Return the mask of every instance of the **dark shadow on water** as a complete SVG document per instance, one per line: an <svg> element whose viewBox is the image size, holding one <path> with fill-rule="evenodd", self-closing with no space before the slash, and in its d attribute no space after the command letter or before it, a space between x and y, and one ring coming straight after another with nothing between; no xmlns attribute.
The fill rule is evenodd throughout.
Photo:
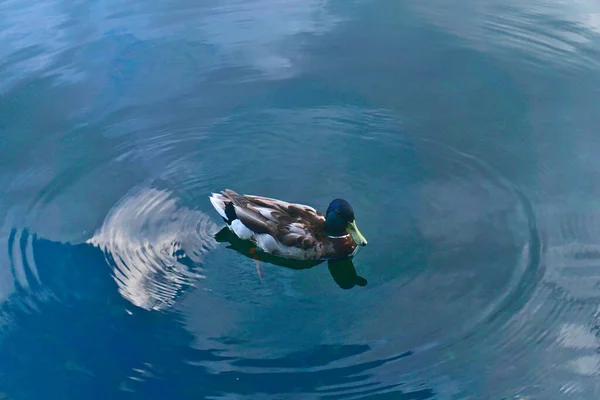
<svg viewBox="0 0 600 400"><path fill-rule="evenodd" d="M224 226L215 236L215 240L220 243L230 243L227 247L247 257L260 262L264 262L283 267L296 270L302 270L312 268L323 263L325 261L309 261L291 260L275 256L258 251L255 251L255 246L252 242L240 239L228 228ZM364 287L368 283L366 279L358 275L351 258L342 260L331 260L327 261L330 274L338 286L343 289L350 289L356 286Z"/></svg>
<svg viewBox="0 0 600 400"><path fill-rule="evenodd" d="M195 338L185 327L184 318L177 310L150 311L135 307L121 296L101 249L87 244L75 245L50 241L25 233L29 237L41 283L19 290L0 306L0 316L4 324L0 332L0 393L11 399L162 399L166 398L189 399L215 398L230 393L245 395L261 393L273 396L289 393L313 393L320 397L339 396L324 388L330 386L349 386L365 394L376 393L381 389L372 379L371 370L412 355L411 351L374 361L353 363L349 359L347 365L327 368L330 364L371 351L369 345L316 345L312 350L292 352L283 357L270 359L249 359L224 355L227 340L213 340L214 346L204 349L194 348ZM243 371L247 368L276 368L280 371ZM229 365L213 372L215 363ZM321 367L314 371L306 370L307 367Z"/></svg>

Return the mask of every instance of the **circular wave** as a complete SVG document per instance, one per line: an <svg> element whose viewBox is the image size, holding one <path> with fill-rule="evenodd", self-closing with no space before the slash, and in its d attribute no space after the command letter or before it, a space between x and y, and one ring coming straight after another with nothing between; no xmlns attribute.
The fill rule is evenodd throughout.
<svg viewBox="0 0 600 400"><path fill-rule="evenodd" d="M205 253L217 245L213 237L218 227L202 212L181 207L171 192L147 187L140 187L132 190L109 212L102 226L88 242L100 248L105 254L108 262L113 268L113 275L121 294L135 305L148 310L159 310L172 305L177 295L183 287L193 285L196 280L204 278L200 264Z"/></svg>
<svg viewBox="0 0 600 400"><path fill-rule="evenodd" d="M331 192L351 192L362 232L369 232L370 245L353 260L357 273L368 280L368 286L341 291L323 265L301 272L264 264L264 279L256 275L255 262L214 241L218 217L188 206L210 191L224 188L235 174L234 189L261 186L256 179L240 171L244 158L224 151L214 156L219 168L203 168L203 149L198 145L183 158L175 157L192 138L203 139L189 130L179 136L164 131L152 138L140 140L141 148L132 152L133 145L125 143L115 155L54 178L25 211L16 209L5 224L14 280L22 289L43 293L44 277L37 274L35 230L19 228L47 217L56 205L79 190L78 183L106 175L113 180L123 163L133 159L151 164L143 149L162 156L160 173L126 188L104 213L93 235L82 243L100 249L121 297L139 308L166 313L175 310L181 315L198 351L219 351L219 359L190 359L190 368L206 368L212 376L223 374L252 382L264 377L307 380L298 392L325 397L358 397L398 391L426 398L440 392L465 393L456 383L465 381L469 365L489 361L501 366L526 363L531 354L526 344L531 337L540 342L540 349L557 345L576 350L593 342L580 325L565 323L565 315L574 310L570 303L559 303L553 307L542 306L548 294L542 289L560 269L548 274L542 258L545 250L539 225L540 214L520 188L476 156L459 151L442 143L398 133L402 126L382 110L363 110L361 117L370 127L369 135L353 120L356 108L340 110L269 111L261 126L261 136L269 140L254 150L265 157L255 169L266 173L271 187L281 187L284 178L267 174L282 154L273 155L270 148L281 148L286 157L285 166L301 166L302 157L294 158L289 143L298 139L276 135L276 127L286 122L294 129L305 130L306 121L314 122L317 139L303 150L316 159L333 143L358 141L363 152L392 160L386 165L348 156L332 169L337 178L325 191L313 193L313 205L326 204ZM257 124L246 112L217 122L210 129L228 132L248 131L246 123ZM572 217L560 225L561 238L583 233L594 237L594 227ZM574 357L569 369L579 374L595 373L589 354ZM212 136L214 148L235 151L235 134ZM564 258L591 256L580 244L563 249ZM281 199L303 202L302 186L293 185ZM560 340L528 323L534 314L539 326L558 329ZM544 371L532 371L520 379L537 379ZM13 325L11 314L4 315L4 329ZM286 393L287 389L266 385L275 393ZM295 180L308 171L292 171ZM236 392L223 386L222 393ZM588 281L590 295L595 290Z"/></svg>
<svg viewBox="0 0 600 400"><path fill-rule="evenodd" d="M308 395L356 397L401 390L405 393L419 393L427 381L431 395L457 383L438 379L445 370L464 370L469 361L500 360L507 348L520 347L525 338L520 334L505 338L503 332L514 328L510 321L525 310L545 274L541 260L543 246L533 205L517 186L479 158L441 143L399 134L402 125L381 110L362 110L360 119L368 121L368 136L349 108L292 111L268 110L269 119L261 120L261 135L269 139L268 145L288 152L290 137L275 135L280 119L293 126L311 122L319 137L304 150L316 157L337 141L359 142L362 152L393 161L387 165L366 159L342 158L333 168L339 181L331 181L328 192L351 192L361 231L371 233L370 245L353 260L357 272L368 280L368 286L347 292L336 289L325 268L318 267L305 271L290 271L283 268L266 266L263 282L256 275L254 262L224 248L211 252L207 264L219 263L222 267L205 282L210 291L194 291L179 305L199 349L217 349L228 359L197 363L217 373L232 373L250 381L270 373L274 379L285 376L344 376L344 385L338 380L308 385L301 390ZM241 116L223 121L229 131L249 131L248 123L257 126L256 117ZM220 315L209 325L198 315ZM512 361L527 356L523 351L515 351ZM269 156L259 168L271 166ZM301 162L291 156L286 165ZM294 194L283 198L294 201Z"/></svg>
<svg viewBox="0 0 600 400"><path fill-rule="evenodd" d="M204 139L189 128L177 134L162 130L149 139L140 134L135 147L129 135L117 151L88 164L78 160L68 174L58 174L34 200L26 212L11 222L10 249L16 282L44 287L44 279L36 274L35 245L28 231L17 227L45 219L57 204L79 190L78 184L98 178L109 184L128 161L142 162L155 175L125 189L102 216L99 228L82 243L100 249L121 296L137 307L151 311L177 310L185 317L185 326L195 339L194 348L222 352L224 359L194 361L192 365L208 368L212 374L226 373L253 380L268 373L273 377L307 377L301 392L323 396L361 396L399 390L418 394L427 380L431 394L455 383L441 380L443 370L487 358L501 362L517 362L526 355L522 346L529 327L513 323L516 316L526 312L544 274L540 261L542 244L533 207L521 190L480 159L438 142L399 134L403 126L383 110L362 110L359 116L369 128L356 123L356 108L299 110L267 110L256 115L241 113L214 123L210 130L228 134L211 136L213 148L220 149L209 164L220 168L202 168L204 154L201 145L186 153L186 158L177 157L191 141ZM231 185L231 176L236 176L233 189L256 187L256 179L243 172L244 159L232 131L253 133L263 139L253 150L263 156L254 169L273 187L286 187L285 200L303 202L302 185L282 185L312 172L303 156L316 160L333 144L359 142L363 152L393 161L387 165L353 157L350 147L329 173L337 177L336 181L317 173L331 187L312 194L316 206L327 203L332 192L352 194L362 232L370 232L370 245L353 260L357 273L368 280L368 285L349 291L339 290L325 266L299 271L266 265L263 280L256 275L255 262L216 242L216 217L185 205L196 203L199 195ZM315 139L304 146L302 155L295 154L297 138L276 134L283 123L293 130L307 131L307 120L312 124ZM289 178L271 174L274 165L280 165L283 152L286 166L292 168ZM153 154L161 156L160 168L149 161ZM510 358L502 358L506 349L513 349ZM251 131L250 126L260 126L261 133ZM283 149L274 155L272 148Z"/></svg>

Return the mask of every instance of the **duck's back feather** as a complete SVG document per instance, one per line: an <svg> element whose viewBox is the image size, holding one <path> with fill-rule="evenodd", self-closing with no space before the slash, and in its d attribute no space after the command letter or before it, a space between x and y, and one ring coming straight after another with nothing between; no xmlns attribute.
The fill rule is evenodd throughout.
<svg viewBox="0 0 600 400"><path fill-rule="evenodd" d="M294 248L306 252L305 257L313 258L319 255L309 253L325 253L324 242L328 242L324 231L325 217L315 209L306 205L289 203L284 201L265 197L249 195L240 195L228 189L220 193L211 195L211 201L222 217L228 204L232 204L235 212L235 216L244 226L255 234L253 239L260 245L264 242L265 247L273 248L274 252L283 252L281 248L276 249L274 245L268 245L272 240L262 235L267 235L273 238L275 242L289 248ZM232 222L226 215L224 218L230 226Z"/></svg>

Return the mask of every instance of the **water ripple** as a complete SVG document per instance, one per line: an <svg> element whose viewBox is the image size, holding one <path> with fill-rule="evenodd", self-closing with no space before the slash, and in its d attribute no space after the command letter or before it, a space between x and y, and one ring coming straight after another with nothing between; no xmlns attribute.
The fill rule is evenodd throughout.
<svg viewBox="0 0 600 400"><path fill-rule="evenodd" d="M497 54L509 50L516 50L522 52L521 60L532 64L536 71L542 71L541 65L550 62L561 68L576 69L591 69L600 67L597 37L600 32L600 8L596 3L582 0L573 2L561 0L524 2L488 0L480 1L474 8L471 3L443 2L435 0L426 2L413 2L413 9L436 25L466 39L479 50Z"/></svg>
<svg viewBox="0 0 600 400"><path fill-rule="evenodd" d="M146 187L134 189L109 212L102 226L88 242L102 249L109 263L113 268L113 275L121 294L135 305L150 310L159 310L172 305L177 295L183 287L193 285L196 280L204 277L199 266L205 253L216 246L213 236L218 230L216 225L202 212L181 207L170 192Z"/></svg>
<svg viewBox="0 0 600 400"><path fill-rule="evenodd" d="M137 397L272 398L276 397L397 399L512 398L557 398L557 393L579 399L599 388L594 379L600 376L600 213L593 184L598 168L593 140L582 140L577 131L594 125L595 86L577 79L598 69L598 5L590 1L408 1L408 6L428 22L415 22L403 3L375 0L347 19L360 1L243 1L154 4L142 2L0 1L7 18L0 19L0 127L10 133L0 136L1 185L6 191L0 197L0 381L9 387L11 398L84 397L87 392L109 399L123 391ZM256 275L256 262L213 238L223 224L205 196L224 187L310 204L322 210L334 195L350 199L370 244L352 262L369 283L343 291L327 265L298 271L264 263L264 277Z"/></svg>

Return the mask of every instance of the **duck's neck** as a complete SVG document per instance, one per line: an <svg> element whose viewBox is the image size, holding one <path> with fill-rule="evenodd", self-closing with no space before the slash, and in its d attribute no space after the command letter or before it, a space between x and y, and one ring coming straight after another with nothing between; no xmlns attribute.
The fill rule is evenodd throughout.
<svg viewBox="0 0 600 400"><path fill-rule="evenodd" d="M348 235L348 233L345 228L340 225L341 224L332 223L332 221L328 220L327 219L325 226L325 231L328 237L332 238L341 237Z"/></svg>

